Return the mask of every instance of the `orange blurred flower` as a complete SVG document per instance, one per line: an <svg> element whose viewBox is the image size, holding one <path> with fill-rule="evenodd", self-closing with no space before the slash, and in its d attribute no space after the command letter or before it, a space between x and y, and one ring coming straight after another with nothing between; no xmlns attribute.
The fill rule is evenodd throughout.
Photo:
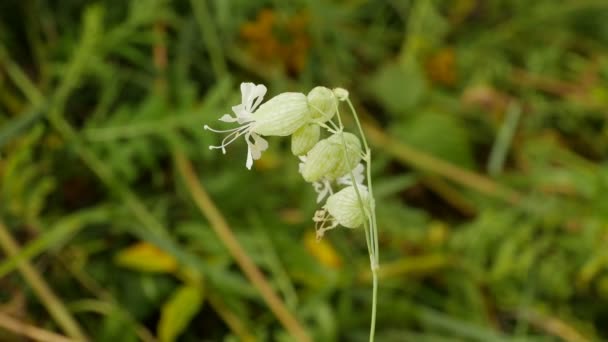
<svg viewBox="0 0 608 342"><path fill-rule="evenodd" d="M278 63L290 74L299 74L304 68L308 59L308 53L310 46L310 39L307 31L308 21L308 15L305 11L286 18L280 16L272 10L268 9L263 9L258 14L256 20L250 22L246 22L241 28L241 37L245 40L247 48L254 57L264 63Z"/></svg>

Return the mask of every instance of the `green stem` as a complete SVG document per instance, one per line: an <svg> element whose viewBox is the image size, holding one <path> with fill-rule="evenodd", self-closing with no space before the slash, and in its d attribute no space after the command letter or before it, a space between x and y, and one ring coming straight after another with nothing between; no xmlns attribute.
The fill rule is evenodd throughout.
<svg viewBox="0 0 608 342"><path fill-rule="evenodd" d="M373 342L375 338L375 334L377 311L378 274L379 264L379 248L375 204L375 200L373 194L373 189L371 173L371 149L370 149L366 139L357 113L351 101L347 97L346 101L352 113L365 148L368 190L370 199L370 226L371 230L370 233L373 249L370 253L374 260L372 261L371 269L373 281L372 296L372 307L369 342Z"/></svg>
<svg viewBox="0 0 608 342"><path fill-rule="evenodd" d="M375 338L376 323L377 303L378 281L378 276L377 272L378 268L372 268L372 277L373 281L372 294L372 307L371 320L370 329L369 342L373 342Z"/></svg>
<svg viewBox="0 0 608 342"><path fill-rule="evenodd" d="M379 262L379 250L375 204L371 174L371 151L368 144L356 111L351 101L347 97L346 101L352 113L365 149L364 159L366 164L366 171L369 200L369 210L365 210L365 207L357 186L355 186L355 191L360 202L362 210L367 213L368 218L368 222L364 222L364 227L369 255L370 255L370 266L372 274L373 283L372 288L372 306L370 328L369 341L374 342L376 325L377 309L378 276ZM343 141L345 158L349 164L345 141ZM338 123L343 127L339 111L337 110ZM354 176L351 169L350 175L354 185Z"/></svg>

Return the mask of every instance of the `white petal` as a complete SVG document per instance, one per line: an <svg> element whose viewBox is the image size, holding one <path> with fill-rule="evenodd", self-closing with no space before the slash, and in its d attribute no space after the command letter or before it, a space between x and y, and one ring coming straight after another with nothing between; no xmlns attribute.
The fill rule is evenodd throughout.
<svg viewBox="0 0 608 342"><path fill-rule="evenodd" d="M250 112L254 112L257 107L259 106L263 99L263 98L267 91L267 88L263 85L257 85L253 91L252 96L252 101L250 109Z"/></svg>
<svg viewBox="0 0 608 342"><path fill-rule="evenodd" d="M251 151L252 158L255 160L257 160L261 158L261 155L263 150L259 149L255 144L250 144L249 147Z"/></svg>
<svg viewBox="0 0 608 342"><path fill-rule="evenodd" d="M364 173L365 169L364 164L360 163L351 171L354 177L355 183L356 184L362 184L365 178L365 177ZM337 179L337 183L339 184L346 185L353 185L353 183L351 177L350 172Z"/></svg>
<svg viewBox="0 0 608 342"><path fill-rule="evenodd" d="M255 143L254 144L257 150L261 151L259 152L265 151L268 147L268 143L265 139L258 135L254 133L250 134L253 138Z"/></svg>
<svg viewBox="0 0 608 342"><path fill-rule="evenodd" d="M253 159L251 151L251 147L248 143L248 148L246 164L247 169L251 169L253 163Z"/></svg>
<svg viewBox="0 0 608 342"><path fill-rule="evenodd" d="M250 113L248 112L243 104L238 104L240 105L233 106L232 109L235 114L236 114L237 118L241 118L241 117L249 115Z"/></svg>
<svg viewBox="0 0 608 342"><path fill-rule="evenodd" d="M233 117L232 116L228 114L224 114L219 120L225 122L234 122L238 120L237 118Z"/></svg>
<svg viewBox="0 0 608 342"><path fill-rule="evenodd" d="M256 85L253 83L241 83L242 102L241 104L245 107L243 108L251 114L257 108L263 99L263 97L266 93L267 89L264 85Z"/></svg>
<svg viewBox="0 0 608 342"><path fill-rule="evenodd" d="M241 100L241 104L246 105L252 93L255 88L255 84L250 82L242 82L240 86L241 94L242 98Z"/></svg>

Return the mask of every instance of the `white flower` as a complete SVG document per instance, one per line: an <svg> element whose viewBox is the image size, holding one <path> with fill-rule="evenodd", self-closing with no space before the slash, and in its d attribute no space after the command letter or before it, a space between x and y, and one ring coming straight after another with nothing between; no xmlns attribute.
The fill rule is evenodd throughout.
<svg viewBox="0 0 608 342"><path fill-rule="evenodd" d="M241 83L242 103L232 108L235 116L225 114L218 120L226 122L237 122L240 126L232 129L224 130L215 130L205 124L205 129L220 133L229 133L222 141L221 145L208 147L212 149L221 149L224 154L226 153L225 147L244 134L248 147L246 166L250 170L253 162L261 157L261 153L268 148L268 142L261 136L286 136L291 134L307 122L310 115L306 95L299 93L281 93L260 106L267 89L262 85L256 85L252 83Z"/></svg>
<svg viewBox="0 0 608 342"><path fill-rule="evenodd" d="M248 147L246 166L250 170L254 159L256 160L260 158L262 152L268 148L268 142L253 131L252 128L255 121L253 113L262 101L267 89L264 85L256 85L252 83L241 83L242 103L231 108L235 114L234 117L228 114L223 115L219 120L225 122L236 122L242 125L238 127L226 130L217 130L210 128L207 124L203 128L219 133L229 133L222 141L221 146L210 146L209 149L221 149L224 154L226 153L225 147L244 134Z"/></svg>

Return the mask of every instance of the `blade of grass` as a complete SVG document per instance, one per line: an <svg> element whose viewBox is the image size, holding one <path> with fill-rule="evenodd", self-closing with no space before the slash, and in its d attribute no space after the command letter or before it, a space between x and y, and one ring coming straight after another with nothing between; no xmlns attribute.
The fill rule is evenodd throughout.
<svg viewBox="0 0 608 342"><path fill-rule="evenodd" d="M488 171L491 175L497 175L502 171L506 157L518 124L521 113L521 107L517 102L512 102L508 107L506 116L503 124L500 128L494 144L491 151L487 167Z"/></svg>
<svg viewBox="0 0 608 342"><path fill-rule="evenodd" d="M416 315L422 324L432 326L433 331L442 330L449 332L454 335L466 339L467 341L498 342L505 342L509 340L507 337L493 330L457 319L432 309L420 306L416 306L414 309Z"/></svg>
<svg viewBox="0 0 608 342"><path fill-rule="evenodd" d="M559 318L541 313L531 309L523 309L525 310L520 310L515 313L518 318L527 321L541 330L551 335L556 336L567 342L588 342L592 340L584 336L575 328Z"/></svg>
<svg viewBox="0 0 608 342"><path fill-rule="evenodd" d="M256 231L258 232L257 236L259 240L260 248L264 255L263 256L267 263L269 269L272 273L278 288L281 291L287 307L293 310L297 307L298 297L294 286L282 262L281 261L269 232L259 219L257 216L253 216L249 222L254 222Z"/></svg>
<svg viewBox="0 0 608 342"><path fill-rule="evenodd" d="M0 131L0 149L14 138L19 135L31 126L35 122L40 118L43 117L42 111L34 109L24 114L22 114L9 121Z"/></svg>
<svg viewBox="0 0 608 342"><path fill-rule="evenodd" d="M36 269L28 261L21 261L17 263L19 270L24 278L31 287L51 315L57 323L65 332L69 336L78 340L87 340L86 336L77 322L63 304ZM0 221L0 245L10 259L18 254L21 249L10 233L8 229L2 221Z"/></svg>
<svg viewBox="0 0 608 342"><path fill-rule="evenodd" d="M247 342L252 342L256 341L256 339L252 332L251 333L245 323L241 320L237 314L231 311L228 307L223 301L221 297L216 295L213 293L208 293L208 299L209 303L227 325L239 339L240 341Z"/></svg>
<svg viewBox="0 0 608 342"><path fill-rule="evenodd" d="M0 61L4 66L8 75L15 85L26 97L34 106L38 105L44 102L45 98L35 85L21 69L10 57L4 46L0 43Z"/></svg>
<svg viewBox="0 0 608 342"><path fill-rule="evenodd" d="M454 264L453 258L444 254L428 254L430 255L410 256L387 263L382 264L377 275L382 279L384 278L409 276L410 277L418 275L429 274L450 266ZM372 281L372 275L370 270L360 273L360 279L368 281Z"/></svg>
<svg viewBox="0 0 608 342"><path fill-rule="evenodd" d="M103 209L94 209L92 210L86 210L66 217L61 220L50 229L45 231L35 240L30 242L11 258L0 262L0 278L14 270L20 262L27 261L37 256L58 243L67 239L70 235L74 235L83 227L92 222L100 221L105 219L110 215Z"/></svg>
<svg viewBox="0 0 608 342"><path fill-rule="evenodd" d="M129 321L129 322L135 326L135 332L142 342L157 342L157 340L147 328L134 320L129 312L118 305L114 302L110 302L101 300L84 299L70 303L70 308L75 312L91 312L106 316L114 315L118 313L125 316Z"/></svg>
<svg viewBox="0 0 608 342"><path fill-rule="evenodd" d="M36 341L51 342L72 342L76 340L74 340L34 326L24 323L1 312L0 313L0 327L17 335L24 336L28 338Z"/></svg>
<svg viewBox="0 0 608 342"><path fill-rule="evenodd" d="M234 235L225 219L199 181L191 163L181 152L176 150L173 152L176 165L180 175L185 183L195 204L208 220L216 233L247 277L259 291L268 306L289 333L300 342L312 341L308 334L301 324L289 311L283 302L275 292L260 270L251 259Z"/></svg>
<svg viewBox="0 0 608 342"><path fill-rule="evenodd" d="M211 15L206 1L201 1L191 0L190 2L197 22L199 26L207 49L210 57L213 70L218 81L224 79L227 75L227 68L222 46L213 23L213 19Z"/></svg>

